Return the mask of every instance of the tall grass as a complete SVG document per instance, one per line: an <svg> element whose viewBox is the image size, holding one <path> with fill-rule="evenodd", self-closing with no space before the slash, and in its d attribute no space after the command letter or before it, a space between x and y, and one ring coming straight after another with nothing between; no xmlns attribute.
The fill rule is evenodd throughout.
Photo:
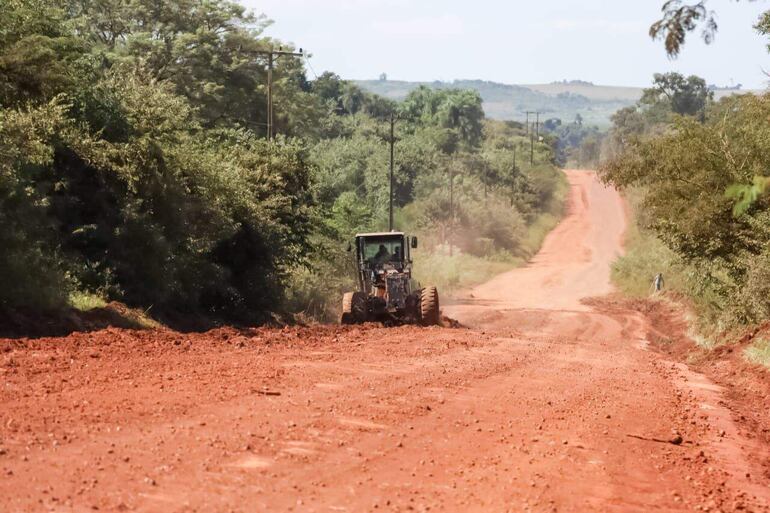
<svg viewBox="0 0 770 513"><path fill-rule="evenodd" d="M452 256L440 254L428 254L415 259L414 268L414 275L422 285L435 285L443 296L450 295L459 290L465 289L484 282L521 264L523 259L507 256L502 256L495 260L488 257L480 257L468 254L456 254Z"/></svg>
<svg viewBox="0 0 770 513"><path fill-rule="evenodd" d="M637 298L648 296L652 291L652 283L656 274L663 273L665 284L664 290L682 290L686 288L684 276L684 271L675 254L653 235L645 231L640 230L635 223L631 221L626 234L626 254L615 261L612 267L612 279L619 290L628 296Z"/></svg>
<svg viewBox="0 0 770 513"><path fill-rule="evenodd" d="M688 314L688 321L691 327L690 337L700 346L706 349L713 349L718 343L714 335L735 327L726 323L725 318L717 305L719 300L717 293L703 278L703 271L683 261L650 231L640 227L638 223L639 201L641 196L639 191L630 190L625 194L629 205L630 217L625 240L626 254L618 258L612 265L611 279L618 290L629 297L639 298L651 296L653 292L653 279L658 272L664 275L664 292L673 292L687 298L692 309L692 315Z"/></svg>
<svg viewBox="0 0 770 513"><path fill-rule="evenodd" d="M86 312L98 308L103 308L107 305L107 301L100 295L95 294L82 291L74 291L69 295L68 302L72 307L79 311Z"/></svg>
<svg viewBox="0 0 770 513"><path fill-rule="evenodd" d="M744 355L747 360L751 362L765 367L766 368L770 369L770 340L764 339L757 339L752 344L744 350Z"/></svg>

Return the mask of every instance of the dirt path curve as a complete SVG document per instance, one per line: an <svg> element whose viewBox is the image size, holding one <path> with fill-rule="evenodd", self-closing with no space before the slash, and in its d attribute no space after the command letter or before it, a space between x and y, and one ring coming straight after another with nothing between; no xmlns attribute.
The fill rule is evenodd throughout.
<svg viewBox="0 0 770 513"><path fill-rule="evenodd" d="M611 292L610 265L622 252L622 243L626 222L623 202L617 192L602 185L591 171L567 171L571 194L568 199L569 214L546 238L540 251L528 265L499 276L472 290L472 300L464 301L465 308L454 307L446 310L466 323L477 314L483 316L499 310L514 311L525 309L556 311L587 311L591 309L580 302L587 296L600 296Z"/></svg>
<svg viewBox="0 0 770 513"><path fill-rule="evenodd" d="M321 512L418 511L764 511L768 480L747 463L748 447L732 423L713 384L645 349L646 320L636 314L601 313L580 299L610 291L609 264L619 251L625 221L619 195L601 186L590 172L568 171L571 188L569 215L547 239L542 251L529 266L498 277L446 310L474 329L334 327L239 331L228 329L189 335L172 332L111 330L56 339L0 341L0 511Z"/></svg>

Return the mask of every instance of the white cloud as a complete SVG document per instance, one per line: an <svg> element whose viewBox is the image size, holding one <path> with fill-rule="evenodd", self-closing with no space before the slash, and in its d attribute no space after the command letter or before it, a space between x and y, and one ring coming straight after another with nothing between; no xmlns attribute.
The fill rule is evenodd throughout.
<svg viewBox="0 0 770 513"><path fill-rule="evenodd" d="M458 36L462 35L465 31L463 20L459 16L453 15L442 15L434 17L417 17L400 20L373 22L373 28L379 33L387 36L398 37L445 37Z"/></svg>

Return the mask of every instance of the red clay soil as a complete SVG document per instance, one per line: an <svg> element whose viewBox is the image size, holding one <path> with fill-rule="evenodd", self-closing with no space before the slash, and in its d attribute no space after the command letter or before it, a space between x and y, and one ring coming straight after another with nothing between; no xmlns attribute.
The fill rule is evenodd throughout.
<svg viewBox="0 0 770 513"><path fill-rule="evenodd" d="M691 369L705 375L718 386L722 397L729 409L741 435L749 448L748 457L761 472L765 479L770 479L770 456L766 448L770 446L770 424L767 412L770 394L770 370L748 362L744 356L744 351L756 338L770 339L770 323L752 327L736 340L728 339L714 349L708 349L698 345L690 338L688 322L685 315L686 309L675 295L670 295L657 300L631 300L618 297L607 297L592 301L593 306L609 311L631 310L643 313L648 322L648 339L653 349L674 360L686 362Z"/></svg>
<svg viewBox="0 0 770 513"><path fill-rule="evenodd" d="M769 478L762 471L768 452L767 439L746 436L749 425L736 421L727 392L699 373L648 347L657 330L667 327L613 299L590 302L583 298L610 293L609 264L620 251L625 219L619 195L601 186L590 172L568 171L572 188L569 213L530 265L500 276L444 310L470 328L325 327L246 330L222 329L200 334L182 334L168 330L134 331L116 328L58 338L0 340L0 511L156 511L160 512L347 511L767 511ZM766 408L752 412L758 426L768 426Z"/></svg>

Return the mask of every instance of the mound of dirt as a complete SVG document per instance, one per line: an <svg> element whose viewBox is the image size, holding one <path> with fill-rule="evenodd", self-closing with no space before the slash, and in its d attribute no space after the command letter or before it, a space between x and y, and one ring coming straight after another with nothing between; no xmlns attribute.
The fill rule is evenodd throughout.
<svg viewBox="0 0 770 513"><path fill-rule="evenodd" d="M21 309L0 311L0 338L9 338L66 336L75 332L87 332L101 330L111 327L127 329L140 329L159 325L150 320L141 310L131 308L119 302L111 302L105 306L85 311L69 308L55 311L43 312Z"/></svg>

